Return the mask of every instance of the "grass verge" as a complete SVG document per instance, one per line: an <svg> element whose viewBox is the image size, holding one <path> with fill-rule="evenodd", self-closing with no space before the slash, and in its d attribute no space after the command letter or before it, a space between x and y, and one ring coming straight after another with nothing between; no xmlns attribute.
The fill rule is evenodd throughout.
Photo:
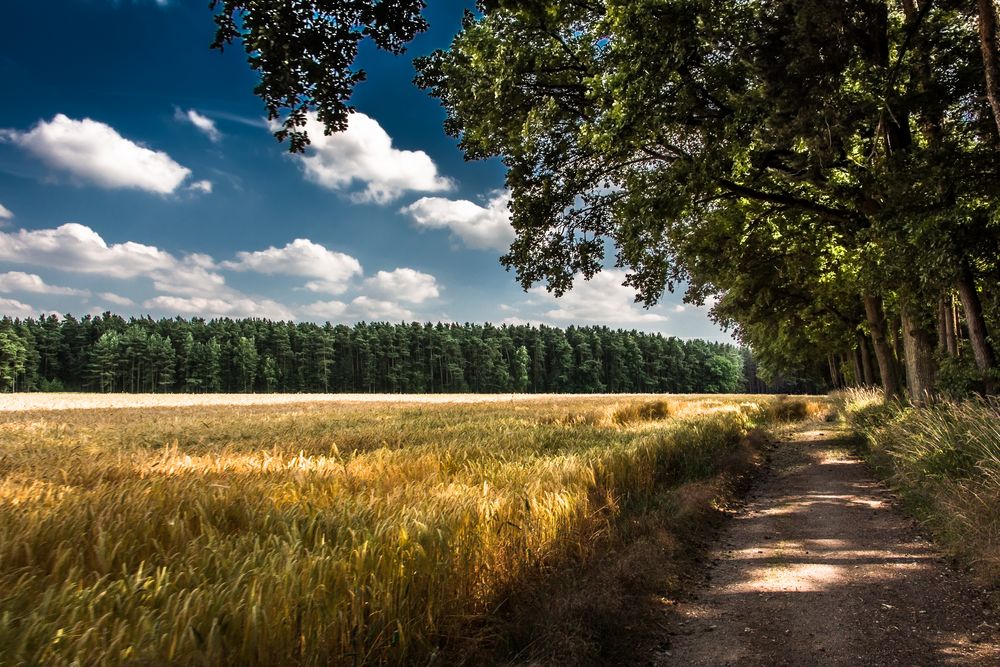
<svg viewBox="0 0 1000 667"><path fill-rule="evenodd" d="M995 399L976 399L959 402L942 402L922 407L912 407L895 402L885 403L880 392L855 390L841 396L842 412L860 439L863 454L878 474L900 493L908 509L928 527L942 546L972 568L985 584L1000 585L1000 403Z"/></svg>

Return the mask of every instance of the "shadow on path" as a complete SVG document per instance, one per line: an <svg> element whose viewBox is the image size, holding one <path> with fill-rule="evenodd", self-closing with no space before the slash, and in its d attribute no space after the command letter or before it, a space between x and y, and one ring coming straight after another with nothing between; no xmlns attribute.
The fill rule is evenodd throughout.
<svg viewBox="0 0 1000 667"><path fill-rule="evenodd" d="M916 533L911 523L892 508L887 492L871 476L864 464L851 456L840 433L823 429L800 432L775 450L770 473L759 482L745 511L734 519L722 536L713 561L709 582L688 601L675 607L669 635L652 665L738 665L742 667L784 665L1000 665L1000 646L994 618L970 583L948 567L934 547Z"/></svg>

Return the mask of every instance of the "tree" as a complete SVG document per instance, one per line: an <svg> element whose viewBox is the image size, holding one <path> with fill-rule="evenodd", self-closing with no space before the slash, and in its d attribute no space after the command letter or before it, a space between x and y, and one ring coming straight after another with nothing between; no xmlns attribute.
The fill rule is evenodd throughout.
<svg viewBox="0 0 1000 667"><path fill-rule="evenodd" d="M991 105L997 127L1000 133L1000 24L996 0L977 0L980 40L984 63L986 91Z"/></svg>
<svg viewBox="0 0 1000 667"><path fill-rule="evenodd" d="M517 349L513 361L511 374L514 393L524 393L528 387L530 382L529 367L531 360L527 348L522 345Z"/></svg>
<svg viewBox="0 0 1000 667"><path fill-rule="evenodd" d="M217 31L212 47L221 50L237 40L242 42L250 67L261 76L254 92L264 101L269 121L281 121L274 134L279 141L289 140L291 152L302 152L309 143L308 133L304 130L309 112L315 110L327 133L345 130L352 108L347 104L356 85L365 79L365 71L353 67L360 42L369 38L378 48L397 54L402 53L407 43L427 26L421 14L425 6L424 0L288 0L281 2L258 0L212 0Z"/></svg>
<svg viewBox="0 0 1000 667"><path fill-rule="evenodd" d="M96 382L99 392L112 392L116 390L119 371L119 360L120 338L116 331L108 331L101 335L92 349L90 355L90 362L88 366L88 374L92 382Z"/></svg>
<svg viewBox="0 0 1000 667"><path fill-rule="evenodd" d="M236 346L233 359L242 392L249 393L253 392L255 378L257 373L258 355L254 339L241 336Z"/></svg>
<svg viewBox="0 0 1000 667"><path fill-rule="evenodd" d="M17 390L17 378L25 372L26 348L24 341L12 331L0 331L0 383L5 391L13 392Z"/></svg>

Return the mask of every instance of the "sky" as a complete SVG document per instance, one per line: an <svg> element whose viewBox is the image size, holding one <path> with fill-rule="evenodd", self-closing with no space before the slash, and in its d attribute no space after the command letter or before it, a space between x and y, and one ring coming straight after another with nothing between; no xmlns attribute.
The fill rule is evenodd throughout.
<svg viewBox="0 0 1000 667"><path fill-rule="evenodd" d="M251 93L256 81L238 44L221 54L208 48L214 35L208 0L54 0L5 3L0 12L0 66L7 103L0 107L0 314L18 318L49 313L96 314L109 310L126 316L253 317L314 322L429 321L602 325L713 340L730 340L701 309L683 304L680 294L669 294L652 310L637 305L621 271L611 267L558 300L540 286L525 292L498 261L512 239L502 165L498 160L469 162L442 128L445 115L438 102L413 85L412 58L448 46L470 1L432 0L426 15L432 28L414 41L404 56L393 56L363 45L358 62L369 74L351 101L358 111L344 134L325 137L318 125L309 131L313 143L304 156L293 156L271 136L261 101Z"/></svg>

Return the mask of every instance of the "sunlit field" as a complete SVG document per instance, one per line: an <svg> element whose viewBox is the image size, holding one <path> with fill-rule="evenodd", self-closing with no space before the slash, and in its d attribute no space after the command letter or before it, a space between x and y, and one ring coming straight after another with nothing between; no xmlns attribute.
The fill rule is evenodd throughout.
<svg viewBox="0 0 1000 667"><path fill-rule="evenodd" d="M364 402L354 399L296 402L295 397L49 396L6 397L0 421L0 664L398 664L428 661L489 614L513 591L547 573L584 564L624 517L641 515L662 489L710 477L746 446L746 435L757 426L818 413L820 403L753 397L487 397Z"/></svg>

